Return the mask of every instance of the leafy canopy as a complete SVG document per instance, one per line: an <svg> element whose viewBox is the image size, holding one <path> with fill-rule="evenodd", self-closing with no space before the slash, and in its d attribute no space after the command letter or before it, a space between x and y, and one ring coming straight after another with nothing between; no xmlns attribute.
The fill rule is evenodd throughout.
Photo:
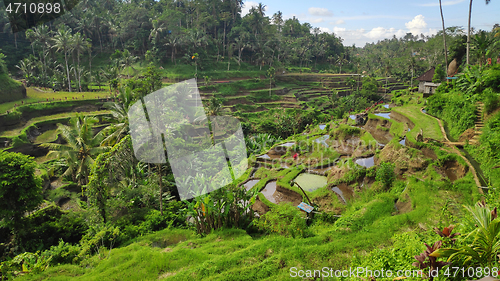
<svg viewBox="0 0 500 281"><path fill-rule="evenodd" d="M4 224L15 226L19 223L25 212L33 211L42 201L41 190L42 192L42 183L40 178L34 174L36 165L32 157L27 156L20 153L0 152L0 219L4 219Z"/></svg>

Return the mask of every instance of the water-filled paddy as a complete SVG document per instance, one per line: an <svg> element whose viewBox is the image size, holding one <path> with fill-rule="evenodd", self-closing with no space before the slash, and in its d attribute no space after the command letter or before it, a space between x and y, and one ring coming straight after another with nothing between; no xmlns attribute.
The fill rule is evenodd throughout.
<svg viewBox="0 0 500 281"><path fill-rule="evenodd" d="M306 173L301 174L295 178L295 182L297 182L304 190L309 191L313 191L323 187L327 185L327 178L324 176Z"/></svg>
<svg viewBox="0 0 500 281"><path fill-rule="evenodd" d="M245 183L244 186L247 191L251 189L254 186L261 180L259 179L253 179L255 180L251 180Z"/></svg>
<svg viewBox="0 0 500 281"><path fill-rule="evenodd" d="M276 181L272 181L268 183L267 183L263 190L261 190L261 192L265 197L267 199L271 202L276 204L277 203L276 199L274 195L276 191L276 186L277 182Z"/></svg>
<svg viewBox="0 0 500 281"><path fill-rule="evenodd" d="M325 146L325 147L329 147L329 146L326 142L326 140L328 140L330 136L328 135L323 135L323 136L316 139L315 140L316 143L319 143Z"/></svg>
<svg viewBox="0 0 500 281"><path fill-rule="evenodd" d="M367 168L374 166L374 156L367 158L362 158L355 160L355 163L359 165L363 166Z"/></svg>
<svg viewBox="0 0 500 281"><path fill-rule="evenodd" d="M374 115L388 119L391 119L390 114L391 113L374 113Z"/></svg>

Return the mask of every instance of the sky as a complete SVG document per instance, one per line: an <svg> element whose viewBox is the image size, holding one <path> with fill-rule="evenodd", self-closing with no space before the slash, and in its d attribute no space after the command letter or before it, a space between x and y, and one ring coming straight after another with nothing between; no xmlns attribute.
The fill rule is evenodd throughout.
<svg viewBox="0 0 500 281"><path fill-rule="evenodd" d="M311 0L307 1L287 0L262 0L261 2L266 5L265 14L271 18L274 13L281 11L285 20L295 16L301 23L308 22L314 27L318 27L325 32L334 33L344 39L343 44L347 46L355 45L362 48L366 43L370 43L387 38L392 38L394 34L399 38L410 32L416 35L422 33L427 36L436 34L442 27L439 5L439 0L384 0L380 1L366 0L351 1L341 0L327 1ZM492 0L487 6L484 0L474 0L472 6L471 26L478 30L481 29L490 31L495 23L500 23L500 0ZM462 26L466 31L468 22L469 0L442 0L443 12L446 27L455 26ZM258 1L245 1L242 11L243 15L247 14L251 7L258 5Z"/></svg>

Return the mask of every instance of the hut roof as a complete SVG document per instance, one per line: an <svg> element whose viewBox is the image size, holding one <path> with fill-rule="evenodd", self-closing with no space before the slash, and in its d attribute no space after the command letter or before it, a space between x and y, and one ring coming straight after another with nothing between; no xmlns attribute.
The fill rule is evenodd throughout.
<svg viewBox="0 0 500 281"><path fill-rule="evenodd" d="M435 72L435 68L433 66L432 68L416 79L416 80L423 81L431 82Z"/></svg>

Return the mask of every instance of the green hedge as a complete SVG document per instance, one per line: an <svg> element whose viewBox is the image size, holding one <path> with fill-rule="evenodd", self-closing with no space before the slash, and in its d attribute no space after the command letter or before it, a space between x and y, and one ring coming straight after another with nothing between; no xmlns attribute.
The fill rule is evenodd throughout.
<svg viewBox="0 0 500 281"><path fill-rule="evenodd" d="M26 90L23 86L21 82L16 81L11 78L5 73L0 74L0 103L4 103L18 100L26 98Z"/></svg>

